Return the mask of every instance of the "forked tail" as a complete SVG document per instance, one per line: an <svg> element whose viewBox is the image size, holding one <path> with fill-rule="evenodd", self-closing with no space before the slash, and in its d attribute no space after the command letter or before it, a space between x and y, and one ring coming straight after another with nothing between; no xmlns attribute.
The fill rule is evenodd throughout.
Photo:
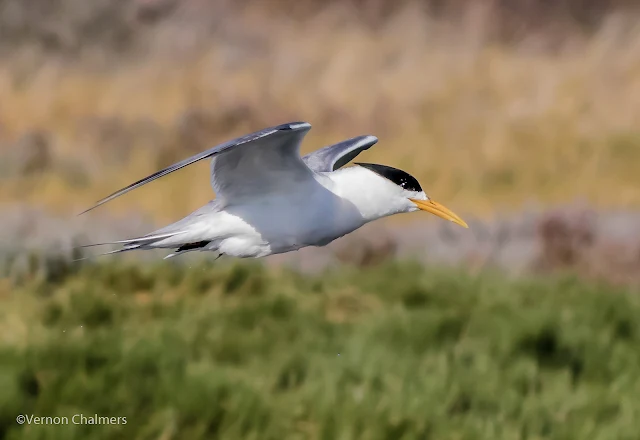
<svg viewBox="0 0 640 440"><path fill-rule="evenodd" d="M216 249L207 249L212 242L209 240L190 240L187 233L191 231L178 231L174 232L157 234L152 234L137 238L110 242L97 243L79 246L79 248L84 248L107 245L123 245L118 249L94 255L99 256L108 255L135 250L164 249L174 249L174 252L163 258L168 259L189 252L195 251L210 250L214 251ZM85 257L74 261L86 260L90 257Z"/></svg>

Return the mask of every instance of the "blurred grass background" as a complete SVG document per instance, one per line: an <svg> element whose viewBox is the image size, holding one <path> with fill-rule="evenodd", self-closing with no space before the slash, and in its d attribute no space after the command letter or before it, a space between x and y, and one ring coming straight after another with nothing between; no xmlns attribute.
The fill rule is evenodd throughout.
<svg viewBox="0 0 640 440"><path fill-rule="evenodd" d="M276 0L0 0L0 438L17 439L417 439L637 439L639 430L638 324L640 318L640 7L633 0L455 0L354 0L350 1ZM358 158L402 168L418 178L428 193L469 220L469 231L411 214L369 225L329 246L256 262L212 262L191 256L169 263L152 253L78 264L74 244L126 238L179 218L214 197L208 183L208 163L174 174L79 219L73 216L104 196L157 169L230 138L292 119L312 122L302 153L360 134L375 134L381 142ZM127 416L127 426L17 426L15 418L19 413L46 416L85 414Z"/></svg>
<svg viewBox="0 0 640 440"><path fill-rule="evenodd" d="M473 277L460 271L428 269L412 261L400 261L368 269L343 269L307 277L291 271L267 271L260 265L243 263L219 264L205 263L182 268L165 262L148 266L116 262L23 277L0 286L3 303L0 315L3 392L0 396L0 431L6 439L298 439L596 439L637 439L640 404L638 291L583 283L572 277L513 281L488 273ZM127 425L17 426L16 414L126 416Z"/></svg>

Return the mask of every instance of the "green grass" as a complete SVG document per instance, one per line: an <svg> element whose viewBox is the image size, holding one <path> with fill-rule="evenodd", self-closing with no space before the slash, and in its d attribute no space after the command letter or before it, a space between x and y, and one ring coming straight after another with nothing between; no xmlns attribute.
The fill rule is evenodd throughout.
<svg viewBox="0 0 640 440"><path fill-rule="evenodd" d="M364 271L346 268L317 277L272 271L251 263L141 266L123 262L102 262L59 277L35 277L0 281L0 438L15 439L346 439L590 439L636 439L640 424L640 323L640 300L633 292L586 284L569 277L541 280L509 281L491 273L473 277L462 272L424 269L410 262L397 262ZM126 417L126 425L19 426L14 420L18 414L70 417L76 414Z"/></svg>

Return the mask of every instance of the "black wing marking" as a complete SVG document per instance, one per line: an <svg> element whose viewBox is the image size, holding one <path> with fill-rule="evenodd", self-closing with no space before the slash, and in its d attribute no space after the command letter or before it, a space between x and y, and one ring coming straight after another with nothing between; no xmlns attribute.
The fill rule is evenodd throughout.
<svg viewBox="0 0 640 440"><path fill-rule="evenodd" d="M292 122L268 128L240 137L216 146L210 149L169 166L166 168L137 181L124 188L123 188L100 200L92 207L77 215L81 215L130 191L148 183L194 163L213 156L234 147L261 139L280 131L296 131L310 128L310 124L303 122Z"/></svg>
<svg viewBox="0 0 640 440"><path fill-rule="evenodd" d="M363 151L368 149L378 142L378 138L374 136L369 135L355 137L335 144L324 147L307 155L302 158L306 165L315 172L327 172L334 171L342 167L359 155Z"/></svg>
<svg viewBox="0 0 640 440"><path fill-rule="evenodd" d="M202 248L208 245L211 242L208 240L205 240L197 242L184 244L177 249L176 252L180 252L197 249Z"/></svg>

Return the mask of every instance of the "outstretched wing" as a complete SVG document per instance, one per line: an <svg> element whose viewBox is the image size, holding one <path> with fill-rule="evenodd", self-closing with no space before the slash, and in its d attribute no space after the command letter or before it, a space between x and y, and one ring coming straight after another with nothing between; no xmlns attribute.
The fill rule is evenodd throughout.
<svg viewBox="0 0 640 440"><path fill-rule="evenodd" d="M307 155L302 158L306 165L315 172L329 172L337 170L352 160L363 151L366 150L378 142L378 138L371 135L355 137L317 150Z"/></svg>
<svg viewBox="0 0 640 440"><path fill-rule="evenodd" d="M212 184L218 198L228 198L248 192L262 191L263 193L282 185L289 179L299 179L308 178L311 172L301 159L299 155L300 142L312 126L307 122L293 122L264 129L229 141L174 164L113 193L99 201L93 206L80 214L85 213L136 188L201 160L212 157Z"/></svg>

